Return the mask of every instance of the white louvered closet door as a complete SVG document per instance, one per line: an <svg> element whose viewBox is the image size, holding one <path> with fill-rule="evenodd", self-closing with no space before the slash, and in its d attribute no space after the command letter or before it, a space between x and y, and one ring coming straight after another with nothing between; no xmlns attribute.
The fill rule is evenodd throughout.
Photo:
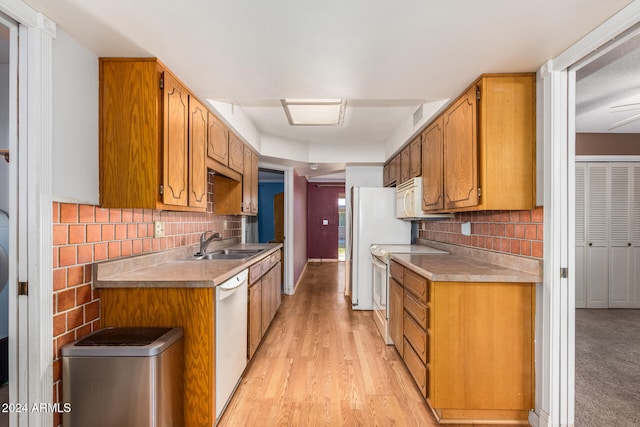
<svg viewBox="0 0 640 427"><path fill-rule="evenodd" d="M575 224L575 267L576 271L575 276L575 304L576 308L586 308L586 295L585 264L586 251L585 242L586 237L585 220L585 197L586 163L577 163L575 170L576 179Z"/></svg>
<svg viewBox="0 0 640 427"><path fill-rule="evenodd" d="M609 217L609 283L608 308L629 308L632 304L632 275L633 269L631 227L631 174L632 170L630 164L610 164Z"/></svg>
<svg viewBox="0 0 640 427"><path fill-rule="evenodd" d="M608 308L608 250L607 233L608 191L609 187L608 178L609 165L605 164L594 163L587 166L586 197L586 244L586 290L587 308Z"/></svg>

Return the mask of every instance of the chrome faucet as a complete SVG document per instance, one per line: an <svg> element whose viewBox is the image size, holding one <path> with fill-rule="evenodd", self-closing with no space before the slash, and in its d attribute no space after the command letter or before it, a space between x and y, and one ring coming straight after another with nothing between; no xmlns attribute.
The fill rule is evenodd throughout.
<svg viewBox="0 0 640 427"><path fill-rule="evenodd" d="M222 235L218 232L206 231L201 234L200 239L200 250L198 254L195 255L204 255L206 254L206 250L210 242L214 240L220 240ZM208 233L212 233L208 238L206 237Z"/></svg>

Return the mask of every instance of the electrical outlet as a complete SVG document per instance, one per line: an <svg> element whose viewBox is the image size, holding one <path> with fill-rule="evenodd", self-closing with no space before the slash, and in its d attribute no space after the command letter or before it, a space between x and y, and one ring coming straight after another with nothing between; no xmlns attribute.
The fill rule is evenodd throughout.
<svg viewBox="0 0 640 427"><path fill-rule="evenodd" d="M164 237L165 235L165 230L164 225L165 227L164 221L154 221L154 237L157 238Z"/></svg>

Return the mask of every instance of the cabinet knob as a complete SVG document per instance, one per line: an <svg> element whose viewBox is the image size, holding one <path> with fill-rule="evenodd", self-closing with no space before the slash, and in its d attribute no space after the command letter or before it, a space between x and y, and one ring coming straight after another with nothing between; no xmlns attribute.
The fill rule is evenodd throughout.
<svg viewBox="0 0 640 427"><path fill-rule="evenodd" d="M588 245L591 246L594 244L590 242Z"/></svg>
<svg viewBox="0 0 640 427"><path fill-rule="evenodd" d="M628 245L629 247L632 246L632 243L629 242Z"/></svg>

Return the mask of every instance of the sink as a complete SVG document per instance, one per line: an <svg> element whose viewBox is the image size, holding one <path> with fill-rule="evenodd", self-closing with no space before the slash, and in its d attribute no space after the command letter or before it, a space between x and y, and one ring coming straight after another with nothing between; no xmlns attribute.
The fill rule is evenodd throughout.
<svg viewBox="0 0 640 427"><path fill-rule="evenodd" d="M257 255L266 249L223 249L208 253L203 255L199 254L194 255L193 260L238 260L247 259Z"/></svg>

